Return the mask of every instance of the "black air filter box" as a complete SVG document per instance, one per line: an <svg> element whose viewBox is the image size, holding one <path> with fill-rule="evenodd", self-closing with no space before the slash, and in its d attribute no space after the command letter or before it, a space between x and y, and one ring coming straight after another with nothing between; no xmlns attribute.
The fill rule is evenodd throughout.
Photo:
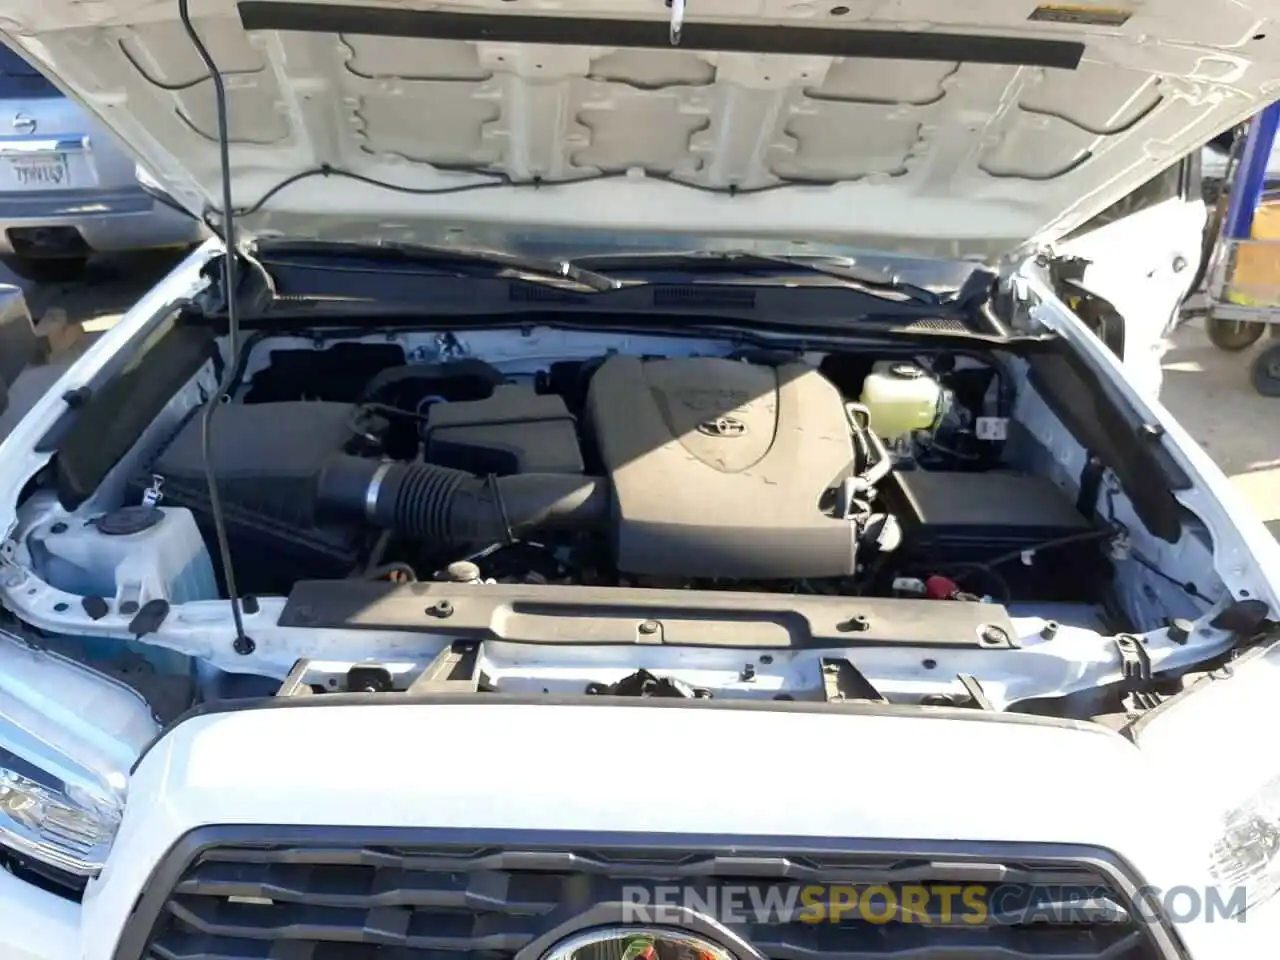
<svg viewBox="0 0 1280 960"><path fill-rule="evenodd" d="M351 405L321 402L287 402L257 404L229 404L217 408L212 422L211 455L228 530L238 588L246 593L286 593L298 579L326 579L346 576L358 562L366 534L360 528L314 525L314 483L318 470L328 457L344 450L353 437ZM197 408L142 475L134 480L139 499L157 476L160 480L161 504L191 509L217 560L218 554L201 448L202 410Z"/></svg>
<svg viewBox="0 0 1280 960"><path fill-rule="evenodd" d="M426 432L428 462L477 474L509 475L523 473L583 473L583 463L574 420L561 397L553 394L540 395L524 385L505 384L495 388L491 396L480 400L435 404L429 408Z"/></svg>

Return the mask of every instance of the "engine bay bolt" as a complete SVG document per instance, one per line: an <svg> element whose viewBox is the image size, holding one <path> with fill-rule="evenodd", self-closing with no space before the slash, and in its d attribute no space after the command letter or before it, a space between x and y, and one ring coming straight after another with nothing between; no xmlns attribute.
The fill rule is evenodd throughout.
<svg viewBox="0 0 1280 960"><path fill-rule="evenodd" d="M255 642L250 638L246 636L242 636L237 638L233 643L233 650L240 655L249 655L253 653L256 648Z"/></svg>
<svg viewBox="0 0 1280 960"><path fill-rule="evenodd" d="M744 682L753 682L756 678L756 670L755 665L751 663L747 663L743 667L739 678Z"/></svg>
<svg viewBox="0 0 1280 960"><path fill-rule="evenodd" d="M472 561L463 560L450 563L445 571L445 579L455 582L464 583L474 583L480 579L481 571L479 565Z"/></svg>
<svg viewBox="0 0 1280 960"><path fill-rule="evenodd" d="M1177 644L1182 645L1186 643L1195 628L1193 622L1184 618L1173 618L1168 623L1168 635L1170 640Z"/></svg>
<svg viewBox="0 0 1280 960"><path fill-rule="evenodd" d="M997 626L988 624L983 626L980 633L980 640L983 645L992 646L1000 646L1007 645L1009 640L1008 634L1003 630Z"/></svg>
<svg viewBox="0 0 1280 960"><path fill-rule="evenodd" d="M441 618L446 618L452 615L454 611L453 604L447 600L440 600L426 610L429 615Z"/></svg>
<svg viewBox="0 0 1280 960"><path fill-rule="evenodd" d="M1050 620L1045 622L1040 632L1041 638L1045 640L1052 640L1058 633L1060 626L1057 621Z"/></svg>
<svg viewBox="0 0 1280 960"><path fill-rule="evenodd" d="M657 621L651 620L646 620L639 625L638 630L640 634L647 635L651 635L656 634L659 630L659 625Z"/></svg>

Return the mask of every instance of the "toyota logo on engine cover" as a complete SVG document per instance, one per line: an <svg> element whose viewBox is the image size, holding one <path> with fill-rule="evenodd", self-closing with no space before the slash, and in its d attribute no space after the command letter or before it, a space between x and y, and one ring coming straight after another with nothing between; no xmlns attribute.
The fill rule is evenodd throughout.
<svg viewBox="0 0 1280 960"><path fill-rule="evenodd" d="M732 417L719 417L699 424L697 428L698 432L711 437L726 438L740 437L747 433L747 427L745 423Z"/></svg>

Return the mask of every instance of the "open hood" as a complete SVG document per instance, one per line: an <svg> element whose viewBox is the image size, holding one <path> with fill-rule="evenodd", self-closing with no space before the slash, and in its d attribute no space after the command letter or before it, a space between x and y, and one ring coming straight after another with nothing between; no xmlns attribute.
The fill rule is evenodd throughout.
<svg viewBox="0 0 1280 960"><path fill-rule="evenodd" d="M1280 93L1280 0L1106 0L1106 4L1038 4L1036 0L754 0L554 0L383 1L190 0L190 16L226 80L234 196L244 237L439 239L444 232L554 237L567 230L671 238L774 238L790 242L878 247L941 256L990 258L1061 236ZM181 24L178 0L0 0L0 28L7 39L114 128L179 202L196 212L220 209L218 125L213 82Z"/></svg>

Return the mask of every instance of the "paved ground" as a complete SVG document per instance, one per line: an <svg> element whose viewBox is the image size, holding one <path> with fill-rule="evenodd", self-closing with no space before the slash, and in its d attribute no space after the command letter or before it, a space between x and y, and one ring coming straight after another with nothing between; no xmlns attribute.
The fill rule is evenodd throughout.
<svg viewBox="0 0 1280 960"><path fill-rule="evenodd" d="M1273 533L1280 537L1280 399L1261 397L1250 387L1248 371L1250 358L1269 341L1265 338L1254 348L1241 354L1226 353L1212 346L1198 323L1182 327L1175 337L1174 345L1165 358L1165 380L1161 399L1220 466L1239 485Z"/></svg>
<svg viewBox="0 0 1280 960"><path fill-rule="evenodd" d="M106 329L135 301L177 262L179 255L165 253L103 258L92 261L82 282L38 287L17 279L0 264L0 283L23 286L32 316L38 321L51 309L66 311L67 322L82 325L86 332L52 364L30 368L10 389L10 408L0 418L0 437L5 434L14 420L57 379L65 365L81 353L101 330Z"/></svg>
<svg viewBox="0 0 1280 960"><path fill-rule="evenodd" d="M1280 537L1280 400L1260 397L1250 388L1247 365L1253 351L1242 354L1223 353L1212 346L1197 323L1179 329L1165 363L1164 402L1242 489L1275 534ZM37 319L51 307L66 310L69 320L83 323L91 333L80 339L68 354L73 357L92 340L93 332L107 326L176 261L171 255L109 259L94 263L83 283L28 289L28 303ZM41 394L59 373L60 365L33 368L13 387L11 412L0 419L0 436L23 406ZM0 282L13 282L0 267Z"/></svg>

